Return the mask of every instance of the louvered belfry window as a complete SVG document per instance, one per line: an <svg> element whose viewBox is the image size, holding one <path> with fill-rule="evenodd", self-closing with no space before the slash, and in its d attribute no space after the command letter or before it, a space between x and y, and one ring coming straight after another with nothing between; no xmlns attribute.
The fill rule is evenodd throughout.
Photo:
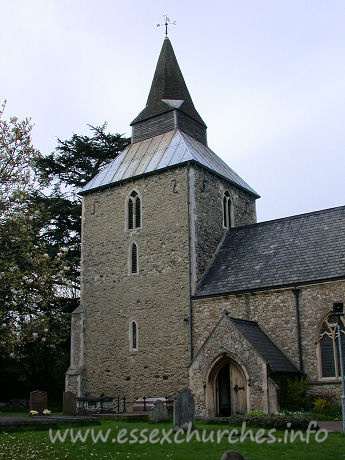
<svg viewBox="0 0 345 460"><path fill-rule="evenodd" d="M340 377L340 363L338 337L338 328L337 317L334 315L330 315L325 320L322 325L319 336L319 340L321 368L321 376L324 378L336 378ZM345 358L345 323L344 318L341 318L341 344L344 360Z"/></svg>
<svg viewBox="0 0 345 460"><path fill-rule="evenodd" d="M128 220L127 224L128 230L132 230L141 227L141 202L137 192L133 191L130 195L129 200L128 198L127 215Z"/></svg>
<svg viewBox="0 0 345 460"><path fill-rule="evenodd" d="M230 195L228 191L227 190L224 194L223 199L223 224L225 228L231 228L232 226L232 220L231 222L232 214L232 204Z"/></svg>
<svg viewBox="0 0 345 460"><path fill-rule="evenodd" d="M133 243L131 247L131 273L133 274L138 273L138 249L136 243Z"/></svg>

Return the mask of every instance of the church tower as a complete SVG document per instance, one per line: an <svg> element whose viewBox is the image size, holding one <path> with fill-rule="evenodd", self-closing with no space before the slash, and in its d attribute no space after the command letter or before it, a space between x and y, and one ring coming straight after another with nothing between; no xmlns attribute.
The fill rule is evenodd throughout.
<svg viewBox="0 0 345 460"><path fill-rule="evenodd" d="M207 146L206 125L195 108L178 64L169 38L164 39L146 106L132 122L132 143L82 189L83 202L82 217L81 305L72 315L71 364L66 374L66 389L80 395L124 396L129 400L139 397L173 396L182 387L188 385L188 366L194 353L193 307L191 298L202 275L206 270L222 239L230 227L245 225L256 221L255 201L258 194L230 168Z"/></svg>

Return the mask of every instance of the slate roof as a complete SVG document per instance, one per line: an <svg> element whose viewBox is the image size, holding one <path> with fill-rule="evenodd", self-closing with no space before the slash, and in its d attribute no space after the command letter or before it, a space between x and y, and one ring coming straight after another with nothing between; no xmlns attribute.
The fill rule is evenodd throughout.
<svg viewBox="0 0 345 460"><path fill-rule="evenodd" d="M230 320L240 332L257 351L267 364L269 365L271 372L289 372L295 373L299 372L295 365L286 357L274 343L262 330L256 322L229 317Z"/></svg>
<svg viewBox="0 0 345 460"><path fill-rule="evenodd" d="M201 124L206 128L207 127L195 108L180 69L170 41L167 36L163 43L159 58L157 64L146 106L140 113L131 123L131 125L163 113L176 109L184 113Z"/></svg>
<svg viewBox="0 0 345 460"><path fill-rule="evenodd" d="M221 176L257 197L259 196L252 188L209 148L188 135L178 130L174 130L164 134L132 144L121 153L111 162L106 166L87 184L83 188L80 193L81 194L128 179L172 167L189 162L195 162Z"/></svg>
<svg viewBox="0 0 345 460"><path fill-rule="evenodd" d="M345 278L345 206L338 207L231 229L225 237L209 268L204 275L198 286L195 297L214 296L230 293L296 285L311 282L332 280Z"/></svg>

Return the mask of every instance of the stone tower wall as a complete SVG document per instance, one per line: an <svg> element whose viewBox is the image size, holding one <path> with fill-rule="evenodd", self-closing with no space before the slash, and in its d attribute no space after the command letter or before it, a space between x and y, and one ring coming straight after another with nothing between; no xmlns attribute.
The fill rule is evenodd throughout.
<svg viewBox="0 0 345 460"><path fill-rule="evenodd" d="M190 360L190 339L189 264L190 260L195 283L209 263L224 233L222 203L224 191L229 190L233 199L235 214L235 226L255 221L255 201L248 194L198 167L185 166L147 176L87 195L83 197L82 236L82 279L81 300L83 308L83 344L76 344L84 350L78 364L83 365L81 380L81 392L93 395L126 396L126 398L173 395L188 382L188 367ZM142 205L142 227L129 232L126 227L126 202L133 189L139 194ZM137 244L139 256L139 274L129 274L129 258L130 246L133 241ZM130 350L129 329L132 320L138 324L138 351ZM189 261L189 245L191 249L191 256ZM188 229L188 216L191 224Z"/></svg>
<svg viewBox="0 0 345 460"><path fill-rule="evenodd" d="M232 184L212 174L201 167L195 166L192 171L191 182L194 190L193 207L193 220L195 228L195 254L196 264L194 284L199 281L213 257L218 246L226 230L223 225L223 198L225 190L230 193L234 211L233 216L233 226L241 226L256 223L256 214L255 197L247 192Z"/></svg>
<svg viewBox="0 0 345 460"><path fill-rule="evenodd" d="M255 222L255 199L240 189L196 166L185 166L145 177L84 196L82 226L82 284L81 299L84 310L84 347L82 385L82 392L93 395L126 396L126 398L173 395L188 382L188 367L190 360L189 285L189 240L190 235L192 276L200 278L211 259L224 233L222 202L224 191L228 189L233 200L235 226ZM126 228L126 201L133 189L139 194L142 205L142 227L129 232ZM139 274L129 274L129 249L132 242L137 244L139 256ZM138 351L130 351L129 328L131 321L136 321L138 329ZM188 215L191 223L188 229Z"/></svg>
<svg viewBox="0 0 345 460"><path fill-rule="evenodd" d="M83 392L93 395L124 396L131 401L136 397L149 397L172 395L188 383L188 366L190 358L189 321L189 276L187 190L187 171L185 167L153 175L84 196L82 243L83 247L82 270L82 301L85 311L85 335ZM126 200L133 189L139 193L142 203L142 229L126 231ZM137 244L139 256L139 274L129 274L129 246L134 240ZM134 319L138 326L138 351L129 351L129 325Z"/></svg>

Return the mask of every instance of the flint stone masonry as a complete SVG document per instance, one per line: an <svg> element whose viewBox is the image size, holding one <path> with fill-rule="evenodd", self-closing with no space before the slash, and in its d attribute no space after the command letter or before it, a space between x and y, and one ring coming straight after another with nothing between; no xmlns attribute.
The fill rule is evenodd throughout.
<svg viewBox="0 0 345 460"><path fill-rule="evenodd" d="M186 430L190 423L193 429L195 422L195 406L194 397L190 389L186 387L179 391L176 398L174 402L173 417L173 421L174 429L177 430L179 429Z"/></svg>
<svg viewBox="0 0 345 460"><path fill-rule="evenodd" d="M66 375L66 388L74 392L79 396L86 393L92 395L106 393L113 397L124 396L129 400L147 395L153 397L159 394L172 395L188 383L188 365L190 360L189 299L189 238L190 234L191 257L195 280L197 271L203 271L197 265L207 266L223 234L222 198L225 189L230 190L234 197L234 208L239 223L255 220L255 199L250 206L245 203L245 192L195 166L184 166L127 182L105 190L86 194L83 198L82 233L82 306L74 312L72 320L72 342L71 365ZM142 206L142 227L129 232L126 228L126 202L133 189L139 194ZM137 243L139 274L129 274L129 247L132 242ZM129 325L134 319L137 324L138 351L129 350ZM207 205L218 200L218 208L211 220L207 213ZM197 250L206 248L201 261L196 258Z"/></svg>
<svg viewBox="0 0 345 460"><path fill-rule="evenodd" d="M229 191L233 206L233 227L251 224L256 222L256 216L255 197L249 193L235 185L214 175L198 166L193 169L194 173L194 203L193 218L195 222L195 231L196 277L198 282L211 260L226 230L223 226L223 200L224 192Z"/></svg>
<svg viewBox="0 0 345 460"><path fill-rule="evenodd" d="M240 366L245 371L247 379L251 381L251 385L246 387L247 395L247 411L259 409L262 410L267 403L263 387L266 380L266 373L265 375L266 364L249 342L243 337L229 319L227 315L224 315L203 346L196 355L189 368L191 389L195 397L196 411L198 415L207 416L214 416L213 409L213 404L208 399L213 398L213 392L211 387L214 383L208 381L208 376L210 371L218 360L226 356L232 357ZM265 411L268 412L267 406Z"/></svg>
<svg viewBox="0 0 345 460"><path fill-rule="evenodd" d="M200 349L225 311L229 311L229 316L258 322L260 326L264 331L288 358L299 368L299 358L298 347L295 298L291 288L257 292L198 299L193 302L194 324L194 341L196 350ZM309 394L328 395L335 401L340 401L341 385L339 380L321 378L319 359L319 345L318 341L320 326L332 307L333 299L340 299L345 298L345 281L339 281L333 282L301 286L299 298L301 340L304 370L310 379L309 386ZM197 398L198 393L192 384L192 388ZM216 357L216 350L213 355Z"/></svg>
<svg viewBox="0 0 345 460"><path fill-rule="evenodd" d="M86 195L83 202L82 263L82 299L85 312L85 322L83 392L91 395L108 394L113 397L121 396L132 402L137 397L154 397L161 394L171 395L188 382L189 340L189 298L187 192L187 168L180 168L128 182L98 193ZM133 189L141 196L142 210L142 228L131 231L126 231L126 201ZM137 275L128 274L129 247L134 240L138 247L139 271ZM137 351L129 351L129 325L134 319L137 324Z"/></svg>
<svg viewBox="0 0 345 460"><path fill-rule="evenodd" d="M280 349L298 362L298 348L296 330L295 303L293 294L290 289L289 291L271 291L249 294L229 296L223 296L205 299L199 299L193 302L193 309L195 317L194 324L194 337L196 348L200 348L207 338L223 314L224 311L228 311L230 317L254 321L258 322L260 326ZM281 335L281 328L286 329L287 335Z"/></svg>
<svg viewBox="0 0 345 460"><path fill-rule="evenodd" d="M168 409L165 404L161 401L159 400L157 401L156 401L150 413L150 417L151 421L156 422L158 422L167 421L169 417L168 416Z"/></svg>

